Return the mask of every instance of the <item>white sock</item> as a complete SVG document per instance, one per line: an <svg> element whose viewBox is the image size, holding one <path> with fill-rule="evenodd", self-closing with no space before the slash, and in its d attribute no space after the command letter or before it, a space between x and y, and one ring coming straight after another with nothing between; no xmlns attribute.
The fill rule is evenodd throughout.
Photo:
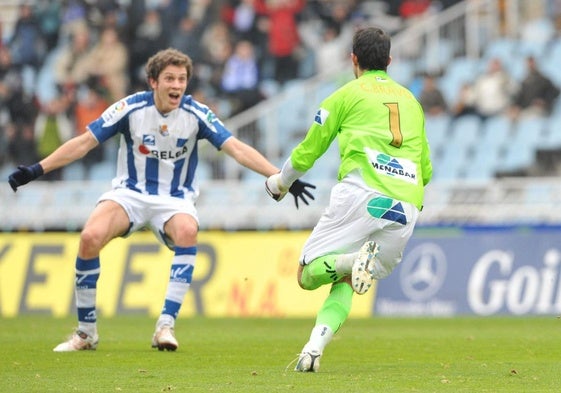
<svg viewBox="0 0 561 393"><path fill-rule="evenodd" d="M332 339L333 337L333 331L326 325L316 325L312 330L309 341L304 347L302 352L319 351L321 354L327 345Z"/></svg>

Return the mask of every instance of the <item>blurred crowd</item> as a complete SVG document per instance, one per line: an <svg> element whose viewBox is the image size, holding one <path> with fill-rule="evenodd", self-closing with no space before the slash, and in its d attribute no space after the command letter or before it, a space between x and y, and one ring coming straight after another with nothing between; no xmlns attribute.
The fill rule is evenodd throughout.
<svg viewBox="0 0 561 393"><path fill-rule="evenodd" d="M353 30L360 24L373 21L393 34L417 16L452 5L457 1L401 0L371 2L356 0L122 0L37 0L21 2L15 24L8 36L0 27L0 106L0 165L31 164L46 156L66 140L84 131L87 124L99 116L108 105L133 92L147 89L143 67L148 58L158 50L171 47L184 51L194 60L195 72L187 91L214 109L221 118L232 116L252 106L276 92L291 81L330 71L331 67L346 59ZM102 149L89 154L84 160L86 168L104 160ZM48 179L56 179L62 175L55 170Z"/></svg>
<svg viewBox="0 0 561 393"><path fill-rule="evenodd" d="M559 86L545 73L541 69L538 59L532 55L525 57L525 73L520 81L509 74L500 58L492 57L486 62L484 70L472 80L464 83L461 87L455 102L448 103L438 83L438 76L430 73L423 75L422 87L418 93L419 100L427 115L449 115L453 119L468 115L476 115L482 122L494 116L505 116L514 121L528 117L547 117L551 115L561 91Z"/></svg>

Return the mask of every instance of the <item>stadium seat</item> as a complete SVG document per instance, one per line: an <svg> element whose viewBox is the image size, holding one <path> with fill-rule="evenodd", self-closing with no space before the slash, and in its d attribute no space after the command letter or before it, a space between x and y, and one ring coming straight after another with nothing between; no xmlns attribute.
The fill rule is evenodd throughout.
<svg viewBox="0 0 561 393"><path fill-rule="evenodd" d="M450 125L450 116L446 115L433 116L427 115L425 121L425 126L427 137L432 153L436 155L438 151L440 151L443 146L445 146L451 134Z"/></svg>
<svg viewBox="0 0 561 393"><path fill-rule="evenodd" d="M502 38L491 41L485 48L484 53L484 58L483 63L487 63L490 59L494 58L498 58L505 64L509 62L514 57L518 43L516 39Z"/></svg>
<svg viewBox="0 0 561 393"><path fill-rule="evenodd" d="M76 161L61 169L62 171L62 180L68 181L85 180L86 174L84 164L80 161Z"/></svg>
<svg viewBox="0 0 561 393"><path fill-rule="evenodd" d="M448 141L452 146L460 146L468 148L477 141L481 134L482 124L480 118L474 115L467 115L457 118L452 126L450 137Z"/></svg>
<svg viewBox="0 0 561 393"><path fill-rule="evenodd" d="M477 73L479 65L478 60L465 57L459 57L452 60L446 69L440 81L439 86L448 102L453 103L457 100L458 94L462 85L467 82L472 82L473 76Z"/></svg>

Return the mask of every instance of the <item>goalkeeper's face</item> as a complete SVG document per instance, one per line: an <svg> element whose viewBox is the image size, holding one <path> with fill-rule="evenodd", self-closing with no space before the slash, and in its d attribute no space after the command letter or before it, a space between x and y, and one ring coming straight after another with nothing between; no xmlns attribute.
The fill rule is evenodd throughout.
<svg viewBox="0 0 561 393"><path fill-rule="evenodd" d="M179 66L169 65L163 69L156 80L150 78L150 85L154 92L155 104L160 113L167 113L179 107L181 99L184 94L187 87L188 80L186 68Z"/></svg>

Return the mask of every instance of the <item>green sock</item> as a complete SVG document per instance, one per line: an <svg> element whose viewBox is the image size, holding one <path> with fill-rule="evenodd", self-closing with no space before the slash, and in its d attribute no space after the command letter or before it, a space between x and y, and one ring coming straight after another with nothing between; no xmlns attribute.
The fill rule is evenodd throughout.
<svg viewBox="0 0 561 393"><path fill-rule="evenodd" d="M308 290L313 290L318 288L323 285L336 282L344 276L336 273L335 264L337 257L336 253L316 258L312 262L305 266L302 272L301 281L304 288Z"/></svg>
<svg viewBox="0 0 561 393"><path fill-rule="evenodd" d="M346 320L351 310L353 291L352 287L346 283L342 282L333 285L329 294L318 313L316 320L316 325L328 325L335 334Z"/></svg>

